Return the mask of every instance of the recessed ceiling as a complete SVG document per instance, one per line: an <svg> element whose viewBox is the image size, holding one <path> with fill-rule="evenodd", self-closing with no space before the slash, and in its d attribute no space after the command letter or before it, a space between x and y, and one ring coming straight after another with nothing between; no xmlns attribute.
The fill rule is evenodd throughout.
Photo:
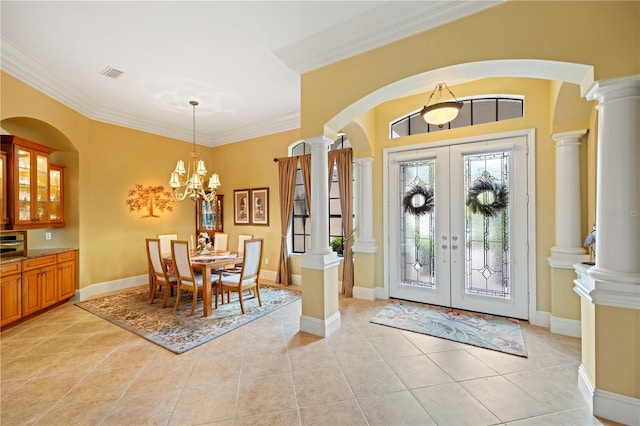
<svg viewBox="0 0 640 426"><path fill-rule="evenodd" d="M156 134L191 141L192 135L191 99L199 102L196 112L197 143L210 147L299 127L300 74L499 4L501 0L476 2L462 1L138 1L6 1L1 1L2 69L90 118Z"/></svg>

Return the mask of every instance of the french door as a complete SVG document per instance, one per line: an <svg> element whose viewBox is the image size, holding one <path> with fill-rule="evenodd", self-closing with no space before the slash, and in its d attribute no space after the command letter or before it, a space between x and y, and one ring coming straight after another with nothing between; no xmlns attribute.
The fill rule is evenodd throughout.
<svg viewBox="0 0 640 426"><path fill-rule="evenodd" d="M389 251L391 258L389 265L389 291L390 297L524 319L528 319L527 188L527 140L525 135L511 138L397 152L389 154Z"/></svg>

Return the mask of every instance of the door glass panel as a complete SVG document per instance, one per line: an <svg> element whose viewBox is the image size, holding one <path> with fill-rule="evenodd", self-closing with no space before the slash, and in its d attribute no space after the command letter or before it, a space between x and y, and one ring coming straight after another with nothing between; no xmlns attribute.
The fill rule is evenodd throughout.
<svg viewBox="0 0 640 426"><path fill-rule="evenodd" d="M49 174L48 157L41 155L36 155L36 161L37 167L36 174L37 196L37 217L42 219L48 216L48 212L47 210L49 199Z"/></svg>
<svg viewBox="0 0 640 426"><path fill-rule="evenodd" d="M61 205L61 172L58 170L50 170L50 175L49 196L50 200L49 205L49 216L50 220L55 221L61 219L61 214L60 209Z"/></svg>
<svg viewBox="0 0 640 426"><path fill-rule="evenodd" d="M465 219L465 294L483 295L507 299L511 299L509 224L509 198L508 194L510 151L496 153L464 155L464 188L466 196Z"/></svg>
<svg viewBox="0 0 640 426"><path fill-rule="evenodd" d="M19 207L19 221L27 221L31 219L31 152L23 150L18 150L18 175Z"/></svg>
<svg viewBox="0 0 640 426"><path fill-rule="evenodd" d="M432 288L436 288L435 261L435 215L433 209L433 195L435 180L435 160L431 159L417 162L408 162L399 164L400 182L403 210L401 216L400 233L401 245L402 283L406 285Z"/></svg>

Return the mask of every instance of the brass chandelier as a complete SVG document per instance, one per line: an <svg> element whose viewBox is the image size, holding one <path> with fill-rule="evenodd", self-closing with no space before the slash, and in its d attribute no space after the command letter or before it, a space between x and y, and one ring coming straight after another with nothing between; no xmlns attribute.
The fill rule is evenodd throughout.
<svg viewBox="0 0 640 426"><path fill-rule="evenodd" d="M199 155L196 150L195 133L195 108L199 103L193 100L189 102L193 109L193 151L191 154L191 160L188 165L186 170L184 160L178 160L175 170L171 174L169 185L173 190L173 195L177 201L184 201L187 197L195 202L201 198L211 203L216 197L216 190L220 185L219 177L217 173L213 173L209 179L207 188L209 192L205 191L203 184L207 171L204 160L199 159Z"/></svg>

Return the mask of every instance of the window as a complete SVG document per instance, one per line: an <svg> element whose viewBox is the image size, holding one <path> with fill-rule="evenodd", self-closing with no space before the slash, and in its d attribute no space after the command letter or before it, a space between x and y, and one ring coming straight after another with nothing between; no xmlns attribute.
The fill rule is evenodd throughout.
<svg viewBox="0 0 640 426"><path fill-rule="evenodd" d="M419 111L413 112L391 123L390 127L392 139L417 134L427 133L468 126L523 117L524 101L522 97L513 96L505 97L496 97L478 98L463 100L463 106L458 115L455 119L441 128L435 125L427 124L422 118Z"/></svg>
<svg viewBox="0 0 640 426"><path fill-rule="evenodd" d="M310 247L311 221L306 205L306 193L300 167L298 166L295 183L293 213L291 234L292 238L292 253L306 253ZM344 234L342 223L342 214L340 202L340 195L337 170L334 165L331 175L331 183L329 189L329 244L332 245L332 241L336 240L336 242L342 241ZM345 134L341 134L328 149L335 150L351 147ZM301 142L291 148L291 156L310 154L310 148L305 142Z"/></svg>

